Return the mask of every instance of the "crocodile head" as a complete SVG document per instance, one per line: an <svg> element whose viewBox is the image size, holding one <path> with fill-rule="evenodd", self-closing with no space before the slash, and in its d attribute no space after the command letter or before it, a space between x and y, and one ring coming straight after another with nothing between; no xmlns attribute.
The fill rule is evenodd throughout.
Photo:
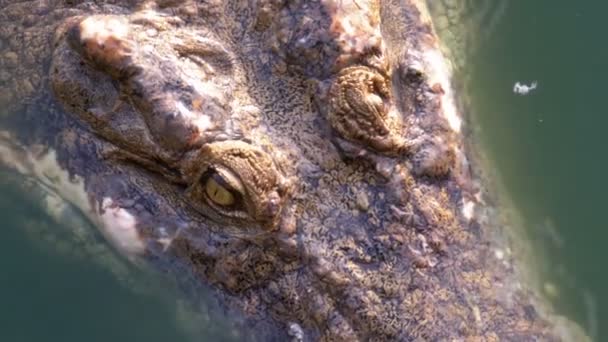
<svg viewBox="0 0 608 342"><path fill-rule="evenodd" d="M555 338L543 311L517 282L510 263L496 256L491 236L477 214L481 193L469 166L461 121L450 85L450 75L422 1L267 1L147 1L133 6L83 3L66 11L52 38L52 57L39 101L20 118L34 134L22 134L21 152L3 150L4 162L11 161L19 171L34 175L87 215L114 247L135 263L151 265L193 288L210 287L224 308L242 315L246 326L255 327L264 338L289 336L301 340L435 340L467 338L521 340ZM54 162L63 173L52 178L43 167Z"/></svg>

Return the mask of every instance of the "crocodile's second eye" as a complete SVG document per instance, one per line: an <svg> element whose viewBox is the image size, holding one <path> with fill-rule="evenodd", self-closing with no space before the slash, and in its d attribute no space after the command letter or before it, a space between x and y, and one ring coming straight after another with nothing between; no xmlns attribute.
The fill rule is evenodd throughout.
<svg viewBox="0 0 608 342"><path fill-rule="evenodd" d="M373 68L362 66L352 66L340 71L330 88L328 110L327 114L329 122L336 132L343 138L350 141L360 143L382 153L399 153L407 147L403 138L401 130L402 123L398 115L392 114L389 109L391 101L391 82L389 77Z"/></svg>

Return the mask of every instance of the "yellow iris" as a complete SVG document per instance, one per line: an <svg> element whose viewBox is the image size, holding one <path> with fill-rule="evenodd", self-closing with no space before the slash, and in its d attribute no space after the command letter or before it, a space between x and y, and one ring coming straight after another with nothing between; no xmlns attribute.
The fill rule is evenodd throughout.
<svg viewBox="0 0 608 342"><path fill-rule="evenodd" d="M234 204L235 200L234 196L228 189L221 185L211 176L206 182L205 186L205 190L208 197L216 204L222 206L229 206Z"/></svg>

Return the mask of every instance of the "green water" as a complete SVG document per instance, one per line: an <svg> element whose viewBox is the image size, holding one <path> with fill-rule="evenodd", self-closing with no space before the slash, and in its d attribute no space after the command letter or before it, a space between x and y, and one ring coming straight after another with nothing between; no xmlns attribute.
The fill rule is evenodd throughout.
<svg viewBox="0 0 608 342"><path fill-rule="evenodd" d="M2 251L0 255L0 268L2 272L0 287L0 302L2 306L0 313L0 340L13 342L30 341L185 341L188 337L178 325L175 305L171 305L165 296L137 295L105 269L88 260L54 253L52 249L32 242L24 232L28 223L36 223L47 218L36 207L19 200L19 194L4 186L0 203L0 212L3 216Z"/></svg>
<svg viewBox="0 0 608 342"><path fill-rule="evenodd" d="M608 328L603 313L608 306L608 297L603 294L608 288L608 275L603 263L608 256L604 243L608 238L607 224L605 219L608 185L603 177L608 173L608 155L605 151L604 132L608 121L604 81L607 75L608 45L604 43L605 25L604 15L608 9L608 2L596 1L537 0L533 1L509 1L505 11L494 21L488 20L479 32L485 36L467 68L471 73L472 112L480 141L500 173L500 177L526 222L526 227L549 261L544 271L551 281L559 287L556 296L557 307L579 321L596 340L608 340ZM527 83L538 80L538 88L525 96L515 95L511 89L516 81Z"/></svg>
<svg viewBox="0 0 608 342"><path fill-rule="evenodd" d="M608 59L608 45L604 44L603 16L608 3L599 1L520 0L493 7L503 10L483 14L482 23L473 34L479 38L473 55L465 67L472 77L468 88L478 140L498 170L500 178L522 214L531 237L548 261L542 272L557 289L550 291L558 309L578 321L599 341L608 339L608 328L602 328L602 314L608 306L608 298L602 294L608 287L608 276L602 263L608 254L602 243L608 238L603 216L608 187L601 177L607 173L608 156L603 149L603 130L608 122L603 105L605 64ZM92 265L90 260L53 253L32 242L24 232L25 218L45 218L38 210L19 200L18 193L1 189L0 213L3 217L3 246L0 258L2 273L0 288L0 341L185 341L191 339L179 323L177 310L170 300L161 296L136 294L103 268ZM538 80L539 88L524 97L514 94L511 89L516 81L527 83ZM487 0L478 0L480 7Z"/></svg>

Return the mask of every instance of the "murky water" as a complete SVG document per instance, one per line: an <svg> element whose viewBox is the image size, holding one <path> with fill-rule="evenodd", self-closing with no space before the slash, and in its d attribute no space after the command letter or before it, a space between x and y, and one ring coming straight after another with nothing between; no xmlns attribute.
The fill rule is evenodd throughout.
<svg viewBox="0 0 608 342"><path fill-rule="evenodd" d="M604 44L603 17L608 3L589 0L575 2L563 0L516 1L496 0L488 7L488 0L469 1L477 24L469 35L476 38L473 52L465 67L471 78L467 86L478 140L498 170L498 175L523 217L531 237L548 261L542 269L546 294L554 300L558 309L581 323L597 341L608 339L608 328L602 328L602 313L608 305L608 297L602 295L608 284L602 260L607 256L603 245L608 236L603 215L608 187L602 177L608 170L608 155L603 148L603 130L608 121L604 107L604 79L608 57L608 45ZM18 191L4 186L0 189L0 211L3 231L0 258L2 273L0 288L0 341L47 341L51 335L53 341L186 341L191 339L179 318L179 311L173 300L153 291L149 294L136 293L104 268L95 265L86 258L63 253L54 253L52 248L43 248L26 234L27 226L45 220L43 213L23 200ZM513 93L513 85L518 81L527 84L537 80L539 87L524 96Z"/></svg>

